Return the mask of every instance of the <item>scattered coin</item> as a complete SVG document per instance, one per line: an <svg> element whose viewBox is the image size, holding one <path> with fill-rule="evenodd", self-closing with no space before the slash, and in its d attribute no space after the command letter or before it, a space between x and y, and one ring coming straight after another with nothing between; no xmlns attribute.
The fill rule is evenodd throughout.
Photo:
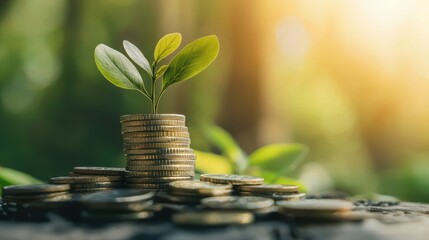
<svg viewBox="0 0 429 240"><path fill-rule="evenodd" d="M106 213L98 212L86 212L83 214L84 218L85 219L90 221L105 222L129 221L133 221L144 220L149 218L153 216L153 212L149 211L142 211L140 212L130 212L114 213L104 212Z"/></svg>
<svg viewBox="0 0 429 240"><path fill-rule="evenodd" d="M298 186L293 185L275 184L262 184L260 185L247 185L237 186L237 190L241 191L254 192L259 192L278 193L294 193L298 192Z"/></svg>
<svg viewBox="0 0 429 240"><path fill-rule="evenodd" d="M172 216L173 223L180 225L193 226L218 226L238 224L248 224L253 222L254 220L253 214L248 212L229 212L207 211L200 212L183 212L177 213Z"/></svg>
<svg viewBox="0 0 429 240"><path fill-rule="evenodd" d="M111 188L120 187L124 184L121 182L87 182L85 183L76 183L72 185L72 189L93 188Z"/></svg>
<svg viewBox="0 0 429 240"><path fill-rule="evenodd" d="M233 185L257 185L262 184L264 180L263 178L245 175L222 174L203 174L200 176L200 180L203 181L211 182L216 183L229 183Z"/></svg>
<svg viewBox="0 0 429 240"><path fill-rule="evenodd" d="M167 187L168 186L164 183L127 183L127 187L135 188L146 189L166 189Z"/></svg>
<svg viewBox="0 0 429 240"><path fill-rule="evenodd" d="M109 211L113 210L136 211L141 211L148 207L152 203L152 199L154 195L154 192L145 190L131 189L119 189L117 190L107 191L90 194L82 198L82 204L88 208L95 210L104 210Z"/></svg>
<svg viewBox="0 0 429 240"><path fill-rule="evenodd" d="M262 209L270 207L274 205L274 201L269 198L249 196L223 196L219 197L211 197L203 199L201 202L205 207L213 209L244 210L251 210Z"/></svg>
<svg viewBox="0 0 429 240"><path fill-rule="evenodd" d="M73 170L74 173L82 174L95 175L110 175L121 176L123 175L125 170L124 168L104 167L74 167Z"/></svg>
<svg viewBox="0 0 429 240"><path fill-rule="evenodd" d="M155 119L162 120L174 120L185 121L185 117L184 115L176 114L131 114L129 115L123 115L120 117L120 121L123 122L129 121L144 120L157 120Z"/></svg>

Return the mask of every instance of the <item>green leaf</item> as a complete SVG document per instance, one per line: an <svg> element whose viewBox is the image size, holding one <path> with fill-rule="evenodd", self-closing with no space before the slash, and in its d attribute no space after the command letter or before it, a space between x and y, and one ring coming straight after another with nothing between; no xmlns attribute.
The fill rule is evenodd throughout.
<svg viewBox="0 0 429 240"><path fill-rule="evenodd" d="M238 173L242 173L247 166L248 161L247 157L238 144L228 132L220 127L212 125L214 126L205 126L203 129L204 136L207 138L210 143L219 149L224 156L228 157L229 160L235 164Z"/></svg>
<svg viewBox="0 0 429 240"><path fill-rule="evenodd" d="M168 67L168 65L164 65L160 67L157 71L155 75L155 79L157 79L162 75L163 75Z"/></svg>
<svg viewBox="0 0 429 240"><path fill-rule="evenodd" d="M147 97L148 95L144 85L142 78L135 66L121 53L103 44L99 44L95 49L94 55L96 64L98 68L104 77L113 84L121 88L128 89L143 91L143 92Z"/></svg>
<svg viewBox="0 0 429 240"><path fill-rule="evenodd" d="M196 170L205 173L222 173L229 174L233 173L233 168L227 158L215 154L204 152L194 150L195 154L197 155L196 162Z"/></svg>
<svg viewBox="0 0 429 240"><path fill-rule="evenodd" d="M257 166L264 170L280 174L292 169L298 164L299 160L303 158L307 152L307 147L303 145L299 144L275 144L271 145L265 146L257 150L249 156L249 166Z"/></svg>
<svg viewBox="0 0 429 240"><path fill-rule="evenodd" d="M27 174L8 168L0 167L0 193L3 186L13 185L32 184L41 183L41 181Z"/></svg>
<svg viewBox="0 0 429 240"><path fill-rule="evenodd" d="M217 57L219 50L219 43L216 35L206 36L207 37L200 38L192 42L183 48L173 59L166 71L164 75L163 82L163 89L166 89L170 85L184 81L196 75L205 69Z"/></svg>
<svg viewBox="0 0 429 240"><path fill-rule="evenodd" d="M126 40L124 40L123 43L124 48L130 58L138 65L142 68L148 73L151 78L153 75L152 69L148 61L143 54L135 45L130 42Z"/></svg>
<svg viewBox="0 0 429 240"><path fill-rule="evenodd" d="M159 62L161 60L169 55L173 52L180 46L182 39L182 37L180 33L170 33L161 38L158 42L155 48L154 55L155 63Z"/></svg>

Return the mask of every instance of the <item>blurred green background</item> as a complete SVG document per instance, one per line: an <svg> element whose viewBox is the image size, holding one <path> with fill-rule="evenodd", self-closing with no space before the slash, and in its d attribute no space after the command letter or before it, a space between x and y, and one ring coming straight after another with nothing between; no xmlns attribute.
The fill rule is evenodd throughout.
<svg viewBox="0 0 429 240"><path fill-rule="evenodd" d="M283 142L304 144L311 150L298 168L287 176L300 179L310 192L340 190L352 193L375 192L395 195L403 199L429 202L429 23L429 3L422 1L326 1L188 0L92 0L1 0L0 6L0 165L22 171L42 180L67 173L75 165L124 166L119 118L121 114L150 112L149 103L141 94L116 88L103 78L94 64L93 51L97 43L104 43L116 49L122 49L122 40L126 39L136 44L150 60L157 40L166 33L181 32L185 44L201 36L217 34L221 45L220 54L215 62L199 76L168 90L161 104L160 113L185 113L195 149L211 152L208 141L202 132L204 126L218 125L227 130L248 155L263 145Z"/></svg>

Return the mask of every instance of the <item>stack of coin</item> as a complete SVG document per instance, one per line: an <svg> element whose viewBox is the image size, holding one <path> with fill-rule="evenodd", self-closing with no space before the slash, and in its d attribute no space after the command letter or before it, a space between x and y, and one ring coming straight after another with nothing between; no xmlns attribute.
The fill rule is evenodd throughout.
<svg viewBox="0 0 429 240"><path fill-rule="evenodd" d="M354 217L351 218L353 212L352 211L354 206L352 202L344 200L334 199L305 199L307 200L293 201L282 201L277 203L279 212L287 216L293 216L297 218L301 218L315 220L319 219L322 220L345 220L349 219L354 220Z"/></svg>
<svg viewBox="0 0 429 240"><path fill-rule="evenodd" d="M272 198L278 201L290 201L304 199L306 193L300 193L298 186L294 185L278 184L262 184L260 185L241 185L236 187L238 194L242 196L259 196Z"/></svg>
<svg viewBox="0 0 429 240"><path fill-rule="evenodd" d="M73 172L70 173L71 176L55 177L50 179L49 182L53 184L70 184L71 188L71 192L78 193L82 193L99 191L108 190L115 188L119 188L123 187L124 178L124 174L125 170L122 168L98 167L74 167Z"/></svg>
<svg viewBox="0 0 429 240"><path fill-rule="evenodd" d="M65 196L69 193L70 185L66 184L57 185L51 184L34 184L32 185L17 185L7 186L3 188L2 199L2 207L5 212L9 215L16 215L25 214L24 204L32 202L56 197Z"/></svg>
<svg viewBox="0 0 429 240"><path fill-rule="evenodd" d="M90 194L82 198L82 203L85 208L84 217L89 220L101 221L140 220L153 216L153 212L150 210L153 200L154 192L140 189L119 189L115 190L101 192Z"/></svg>
<svg viewBox="0 0 429 240"><path fill-rule="evenodd" d="M190 140L188 130L185 124L185 116L176 114L137 114L135 115L127 115L121 116L122 132L124 144L124 150L127 162L126 170L126 185L131 188L141 188L155 190L166 189L168 182L193 179L195 174L194 169L196 156L190 146Z"/></svg>

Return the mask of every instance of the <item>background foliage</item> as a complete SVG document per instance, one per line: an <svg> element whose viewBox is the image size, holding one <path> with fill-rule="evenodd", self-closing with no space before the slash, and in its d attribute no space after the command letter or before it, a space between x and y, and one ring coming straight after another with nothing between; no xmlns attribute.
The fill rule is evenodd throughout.
<svg viewBox="0 0 429 240"><path fill-rule="evenodd" d="M123 39L127 39L139 46L144 53L149 53L160 37L171 32L182 32L184 45L199 37L216 33L223 48L214 64L192 81L179 84L165 95L159 111L186 114L194 148L218 156L239 156L243 153L226 148L225 152L213 151L212 142L204 133L204 126L218 125L227 130L243 151L248 154L265 145L280 143L300 143L311 149L298 168L283 176L297 178L305 183L309 191L344 190L354 193L375 191L411 200L428 201L429 169L429 71L429 3L422 1L327 1L187 0L126 0L122 1L106 0L3 0L0 4L0 165L28 173L44 181L50 176L67 174L73 165L123 166L119 118L121 114L150 112L149 102L136 92L120 91L102 79L93 61L93 47L102 42L116 49L121 49ZM220 168L232 170L228 164L215 164Z"/></svg>

